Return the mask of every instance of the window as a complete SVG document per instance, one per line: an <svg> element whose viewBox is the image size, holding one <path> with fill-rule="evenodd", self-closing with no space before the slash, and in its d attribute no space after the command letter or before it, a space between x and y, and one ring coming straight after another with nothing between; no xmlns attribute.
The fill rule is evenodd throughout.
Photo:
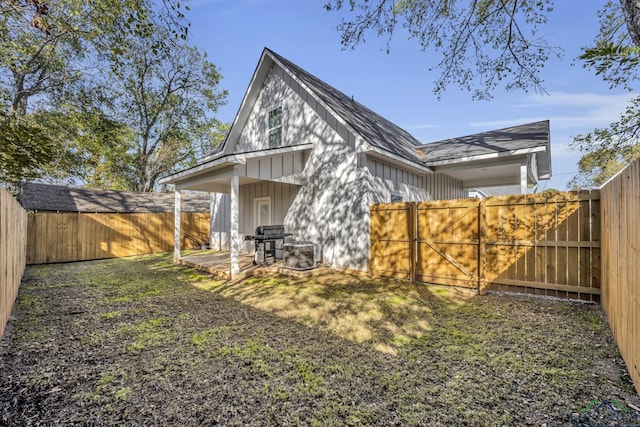
<svg viewBox="0 0 640 427"><path fill-rule="evenodd" d="M261 225L272 225L271 220L271 197L255 198L254 201L254 212L255 228Z"/></svg>
<svg viewBox="0 0 640 427"><path fill-rule="evenodd" d="M269 148L281 147L282 143L282 107L278 107L268 112L268 128Z"/></svg>
<svg viewBox="0 0 640 427"><path fill-rule="evenodd" d="M391 203L400 202L404 201L403 200L403 198L401 195L397 194L392 194L390 199Z"/></svg>

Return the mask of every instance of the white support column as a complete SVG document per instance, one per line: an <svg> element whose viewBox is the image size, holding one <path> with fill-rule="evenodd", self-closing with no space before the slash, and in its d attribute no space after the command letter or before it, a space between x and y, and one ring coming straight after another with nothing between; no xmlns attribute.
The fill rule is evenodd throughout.
<svg viewBox="0 0 640 427"><path fill-rule="evenodd" d="M210 219L209 224L210 228L209 239L209 247L210 249L214 248L214 225L216 205L217 195L216 193L210 193L210 207L209 205L210 213Z"/></svg>
<svg viewBox="0 0 640 427"><path fill-rule="evenodd" d="M180 192L176 187L175 194L174 219L174 261L180 260L180 254L181 246L180 248L181 226L180 222L181 212L181 196Z"/></svg>
<svg viewBox="0 0 640 427"><path fill-rule="evenodd" d="M231 243L230 241L231 253L231 276L232 278L239 273L239 263L238 263L239 247L239 176L235 175L231 179L230 206L231 215L230 220L230 235Z"/></svg>
<svg viewBox="0 0 640 427"><path fill-rule="evenodd" d="M528 175L527 164L525 161L520 167L520 193L522 194L526 194L528 190Z"/></svg>

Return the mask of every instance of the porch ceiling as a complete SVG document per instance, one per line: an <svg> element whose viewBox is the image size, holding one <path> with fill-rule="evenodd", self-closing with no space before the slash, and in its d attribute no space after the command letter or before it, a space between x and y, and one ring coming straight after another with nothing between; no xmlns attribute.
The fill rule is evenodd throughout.
<svg viewBox="0 0 640 427"><path fill-rule="evenodd" d="M209 176L203 176L199 181L177 185L177 190L185 190L218 193L230 193L231 185L231 176L219 177L217 178ZM259 179L241 176L239 180L239 185L249 184L262 181L264 181Z"/></svg>
<svg viewBox="0 0 640 427"><path fill-rule="evenodd" d="M461 181L466 189L481 187L492 187L494 186L521 185L521 166L526 159L526 155L520 158L512 158L507 161L495 162L497 161L482 161L470 162L466 165L446 166L442 166L434 168L436 172L444 173Z"/></svg>

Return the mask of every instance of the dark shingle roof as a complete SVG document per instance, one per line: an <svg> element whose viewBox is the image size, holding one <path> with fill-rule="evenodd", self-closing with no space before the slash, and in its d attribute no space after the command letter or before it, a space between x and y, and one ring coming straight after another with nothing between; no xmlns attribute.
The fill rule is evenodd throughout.
<svg viewBox="0 0 640 427"><path fill-rule="evenodd" d="M320 99L327 105L369 143L376 147L402 157L416 163L420 164L420 160L416 152L416 147L422 144L406 131L313 75L279 55L268 49L264 49L270 54L310 89Z"/></svg>
<svg viewBox="0 0 640 427"><path fill-rule="evenodd" d="M19 200L24 209L43 211L82 212L150 213L174 212L174 193L142 193L71 187L66 186L32 183L28 183L23 186ZM181 212L209 212L209 196L197 194L182 194L181 199Z"/></svg>
<svg viewBox="0 0 640 427"><path fill-rule="evenodd" d="M459 159L497 153L515 151L549 145L549 121L540 121L532 123L455 138L452 138L419 146L422 153L422 159L427 166L436 162Z"/></svg>

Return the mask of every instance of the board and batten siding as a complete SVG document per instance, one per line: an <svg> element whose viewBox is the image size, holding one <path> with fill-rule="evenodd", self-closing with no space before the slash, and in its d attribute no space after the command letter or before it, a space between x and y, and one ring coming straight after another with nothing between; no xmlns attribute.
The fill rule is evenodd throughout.
<svg viewBox="0 0 640 427"><path fill-rule="evenodd" d="M400 195L403 199L416 201L465 195L461 183L449 177L423 174L359 154L360 146L368 144L349 130L348 125L332 115L321 102L278 65L274 64L261 89L237 141L233 142L233 153L245 153L268 148L268 111L281 106L283 112L282 133L282 146L313 144L313 150L246 160L246 165L236 166L236 175L263 180L259 183L241 185L239 205L239 239L254 232L254 199L264 197L272 197L272 222L284 224L287 232L293 233L295 239L320 243L324 262L338 268L364 270L368 269L369 247L369 204L389 201L392 195ZM230 205L228 195L216 195L213 203L218 206L213 223L211 240L214 248L227 249L229 245ZM273 181L288 175L296 175L302 186L285 185ZM243 252L251 252L252 244L239 241Z"/></svg>
<svg viewBox="0 0 640 427"><path fill-rule="evenodd" d="M430 200L447 200L464 198L468 196L467 192L464 190L462 181L442 173L436 173L425 176L425 188L428 194Z"/></svg>
<svg viewBox="0 0 640 427"><path fill-rule="evenodd" d="M244 240L244 235L255 233L254 200L258 198L271 197L272 224L282 224L289 208L298 193L298 186L269 181L264 181L256 183L241 185L239 195L239 228L240 238ZM214 215L212 227L211 242L213 248L220 250L229 250L230 216L230 199L229 194L218 194L214 194ZM244 252L251 252L253 245L241 243Z"/></svg>
<svg viewBox="0 0 640 427"><path fill-rule="evenodd" d="M448 200L467 197L467 193L464 189L461 181L447 175L439 173L422 175L414 173L384 162L367 156L366 161L366 166L369 172L372 176L381 180L380 185L387 183L391 184L389 191L402 196L404 201ZM390 202L389 197L383 197L379 202L386 203Z"/></svg>
<svg viewBox="0 0 640 427"><path fill-rule="evenodd" d="M303 171L307 156L304 151L296 151L298 152L286 153L267 157L255 158L249 158L244 165L235 166L235 173L241 176L245 176L251 178L267 180L277 180L284 177L300 173Z"/></svg>
<svg viewBox="0 0 640 427"><path fill-rule="evenodd" d="M268 148L268 112L275 108L282 107L282 146L289 146L320 142L327 137L326 129L331 129L339 135L350 147L355 148L355 136L320 103L278 65L274 64L267 77L233 150L234 153L244 153ZM322 126L317 125L322 122Z"/></svg>
<svg viewBox="0 0 640 427"><path fill-rule="evenodd" d="M400 184L404 184L418 188L424 188L425 184L425 177L402 169L373 158L367 156L366 165L370 173L375 177L392 182L394 185L395 189L399 189Z"/></svg>

